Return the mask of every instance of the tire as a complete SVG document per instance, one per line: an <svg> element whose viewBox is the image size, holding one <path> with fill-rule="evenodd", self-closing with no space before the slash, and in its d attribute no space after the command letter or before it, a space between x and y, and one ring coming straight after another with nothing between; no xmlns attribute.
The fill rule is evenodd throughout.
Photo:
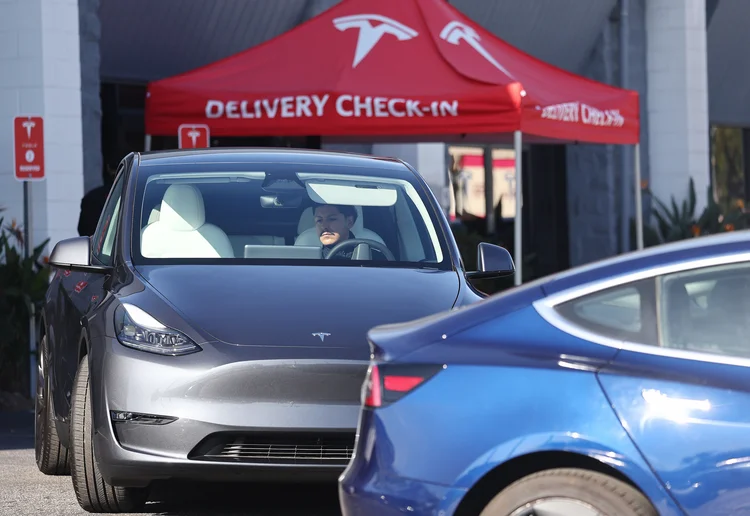
<svg viewBox="0 0 750 516"><path fill-rule="evenodd" d="M91 392L88 357L84 357L79 365L74 384L72 396L71 433L71 473L74 489L79 505L88 512L137 512L142 509L148 498L149 489L114 486L107 484L101 476L95 457L92 438L93 434L93 418L90 394Z"/></svg>
<svg viewBox="0 0 750 516"><path fill-rule="evenodd" d="M529 475L511 484L492 499L479 516L525 516L533 514L533 504L554 498L558 499L566 499L571 510L567 512L559 511L560 516L574 515L579 516L597 515L606 516L658 516L657 512L645 496L628 484L607 475L589 470L569 468L558 468L544 471Z"/></svg>
<svg viewBox="0 0 750 516"><path fill-rule="evenodd" d="M48 372L51 368L47 346L47 336L43 335L39 345L39 358L37 362L37 374L35 404L35 458L38 469L46 475L68 475L70 471L70 465L68 449L60 440L54 419L52 406L51 383Z"/></svg>

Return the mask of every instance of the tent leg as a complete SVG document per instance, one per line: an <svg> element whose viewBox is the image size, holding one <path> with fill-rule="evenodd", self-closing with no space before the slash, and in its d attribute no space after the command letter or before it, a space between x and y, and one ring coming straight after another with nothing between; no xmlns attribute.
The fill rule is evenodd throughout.
<svg viewBox="0 0 750 516"><path fill-rule="evenodd" d="M640 148L640 144L636 144L634 151L634 174L635 178L634 182L635 192L635 212L636 234L637 249L644 249L643 224L642 197L641 176Z"/></svg>
<svg viewBox="0 0 750 516"><path fill-rule="evenodd" d="M493 153L493 147L490 145L485 145L483 151L483 158L485 174L485 210L486 232L488 236L492 236L496 234L497 222L495 216L494 191L494 178Z"/></svg>
<svg viewBox="0 0 750 516"><path fill-rule="evenodd" d="M523 203L522 186L522 131L514 131L514 138L515 164L515 211L514 234L514 259L515 268L514 283L516 286L522 284L522 267L523 263L522 242L522 207Z"/></svg>
<svg viewBox="0 0 750 516"><path fill-rule="evenodd" d="M144 152L150 151L151 149L151 141L152 137L149 133L145 135L144 144Z"/></svg>

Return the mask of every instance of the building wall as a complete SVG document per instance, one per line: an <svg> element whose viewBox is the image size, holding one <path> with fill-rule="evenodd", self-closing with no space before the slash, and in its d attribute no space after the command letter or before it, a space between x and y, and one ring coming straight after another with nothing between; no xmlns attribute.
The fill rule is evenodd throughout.
<svg viewBox="0 0 750 516"><path fill-rule="evenodd" d="M103 183L102 173L103 165L101 146L101 130L102 108L100 97L100 50L101 24L98 14L100 0L78 0L79 10L80 44L82 131L84 144L83 149L83 169L84 177L83 190L87 192Z"/></svg>
<svg viewBox="0 0 750 516"><path fill-rule="evenodd" d="M679 205L687 197L690 178L694 181L697 195L696 215L700 213L706 204L706 193L710 183L706 26L706 0L629 0L628 71L625 87L639 90L641 103L641 170L643 182L655 196L668 204L673 196ZM635 248L629 232L623 234L622 213L628 221L634 214L634 198L633 155L623 168L622 152L632 152L626 147L588 146L570 146L568 150L568 182L571 265L578 265ZM619 21L614 11L612 21L603 31L582 74L597 80L620 85L619 52ZM651 223L651 198L644 192L644 220Z"/></svg>
<svg viewBox="0 0 750 516"><path fill-rule="evenodd" d="M710 183L710 165L706 25L706 0L648 0L646 13L648 35L647 62L649 78L648 90L649 98L648 104L650 155L652 173L650 185L655 195L668 203L673 195L679 206L687 198L689 179L694 180L697 196L696 214L700 214L707 202L706 193Z"/></svg>
<svg viewBox="0 0 750 516"><path fill-rule="evenodd" d="M12 120L14 116L30 114L44 116L46 181L30 184L33 209L33 240L36 245L47 238L51 239L47 253L58 240L78 235L76 229L80 201L83 191L83 145L81 115L81 77L78 6L76 0L6 0L0 3L0 206L7 207L6 220L23 221L23 185L13 178Z"/></svg>
<svg viewBox="0 0 750 516"><path fill-rule="evenodd" d="M567 165L570 260L572 267L617 254L630 249L629 221L634 215L634 152L632 146L570 145L567 154ZM628 0L628 39L626 88L638 90L640 97L641 127L641 176L647 182L651 173L650 157L648 106L649 96L648 86L646 20L645 0ZM620 59L620 15L618 6L613 11L609 23L605 26L583 68L576 72L587 77L610 84L622 86ZM648 198L644 196L644 213L648 213L650 204ZM623 154L627 154L626 170L623 175ZM623 233L623 214L628 225Z"/></svg>

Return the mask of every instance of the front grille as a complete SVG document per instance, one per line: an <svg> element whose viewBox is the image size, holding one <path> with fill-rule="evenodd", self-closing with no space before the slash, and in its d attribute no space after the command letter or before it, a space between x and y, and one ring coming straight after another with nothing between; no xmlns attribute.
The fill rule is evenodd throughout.
<svg viewBox="0 0 750 516"><path fill-rule="evenodd" d="M355 437L353 433L319 435L291 433L257 434L214 434L199 444L189 456L190 459L247 463L317 465L346 465L352 457Z"/></svg>

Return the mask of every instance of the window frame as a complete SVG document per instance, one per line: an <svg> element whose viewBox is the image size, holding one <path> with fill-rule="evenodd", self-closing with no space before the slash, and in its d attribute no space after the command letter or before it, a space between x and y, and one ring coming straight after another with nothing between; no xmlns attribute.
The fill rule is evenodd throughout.
<svg viewBox="0 0 750 516"><path fill-rule="evenodd" d="M117 169L115 180L109 193L98 222L97 227L91 240L91 257L100 265L109 266L113 266L118 242L118 225L123 212L123 206L125 170L125 164L121 163ZM108 231L115 231L113 237L110 254L109 256L104 255L102 251L107 239ZM115 219L107 221L107 218L113 215L117 208L117 213ZM101 243L102 249L98 249L98 243L101 238Z"/></svg>
<svg viewBox="0 0 750 516"><path fill-rule="evenodd" d="M660 345L652 345L620 340L600 335L570 322L556 311L556 307L564 303L617 286L621 286L645 279L653 279L655 286L657 277L674 273L695 271L709 267L734 264L750 264L750 251L733 252L727 254L693 257L681 262L654 266L650 268L613 277L608 277L571 287L538 300L532 303L535 309L544 320L563 332L602 346L648 355L653 355L705 363L711 363L745 367L750 367L750 359L672 348L667 348ZM657 314L657 325L661 324L660 314Z"/></svg>
<svg viewBox="0 0 750 516"><path fill-rule="evenodd" d="M249 161L243 163L209 164L197 163L181 164L178 170L173 170L175 165L167 163L141 164L134 182L134 221L144 217L144 200L147 186L154 175L176 173L220 174L258 170L266 172L290 171L308 174L323 173L339 173L343 176L357 176L371 174L374 178L391 179L406 183L404 190L405 195L410 198L408 188L411 188L422 204L425 212L420 217L426 215L430 223L425 222L425 231L434 231L436 247L435 255L441 254L443 259L439 262L376 261L371 264L354 261L349 262L344 260L248 259L243 257L227 258L146 258L141 253L140 234L135 225L130 230L130 254L131 262L134 266L169 265L220 265L224 266L239 265L269 266L352 267L368 267L386 269L405 269L434 268L446 271L455 271L458 265L457 258L452 249L450 236L446 234L438 208L428 190L424 189L422 184L416 175L373 165L348 165L313 163L300 164L283 162Z"/></svg>

